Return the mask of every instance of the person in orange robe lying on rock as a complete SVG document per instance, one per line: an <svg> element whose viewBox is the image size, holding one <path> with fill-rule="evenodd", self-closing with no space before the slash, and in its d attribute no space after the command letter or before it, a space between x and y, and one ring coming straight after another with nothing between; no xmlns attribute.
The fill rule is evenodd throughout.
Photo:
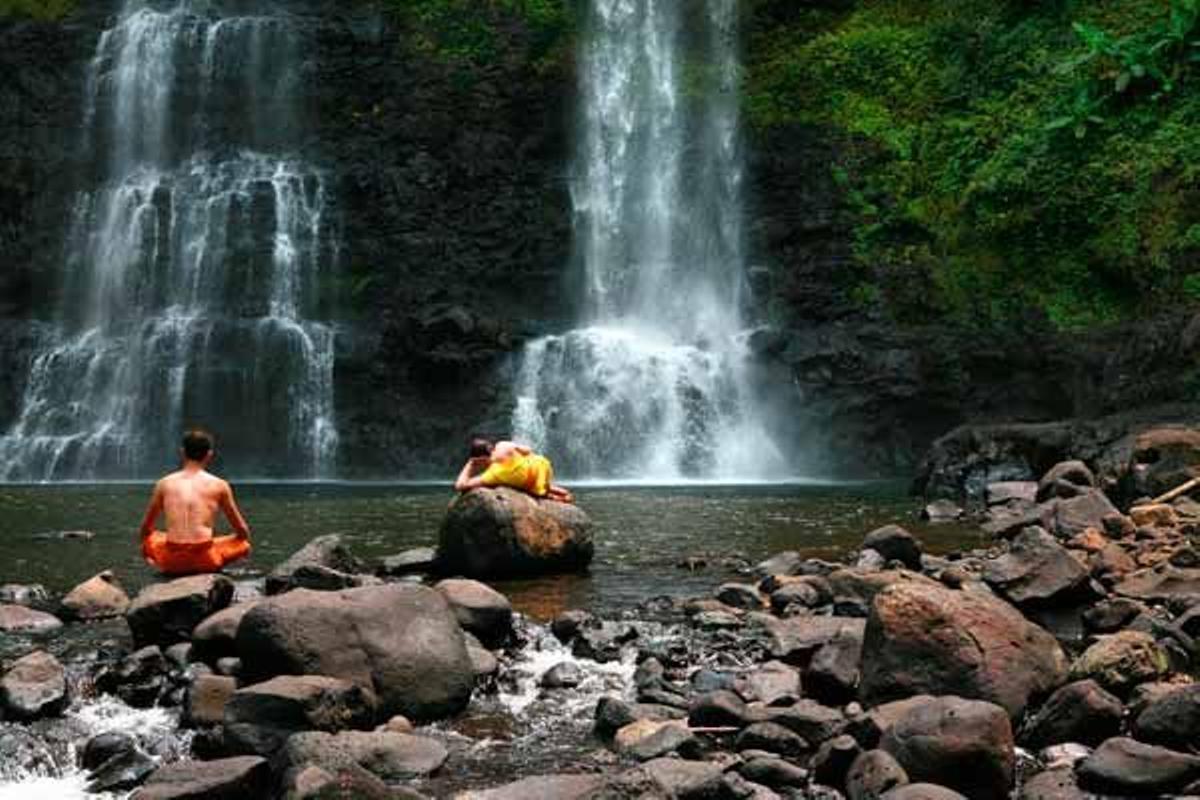
<svg viewBox="0 0 1200 800"><path fill-rule="evenodd" d="M550 461L544 456L532 452L529 447L509 441L492 442L486 439L476 438L471 441L468 459L455 482L455 490L461 493L484 487L506 486L523 491L536 497L570 503L574 502L573 495L566 488L553 484L553 471Z"/></svg>
<svg viewBox="0 0 1200 800"><path fill-rule="evenodd" d="M212 436L203 430L191 430L184 435L182 445L183 467L158 481L145 513L140 530L142 552L147 561L165 575L176 576L215 572L250 553L250 530L235 500L229 483L206 471L215 454ZM235 532L233 536L214 536L214 525L218 508L222 511ZM166 517L166 532L155 529L160 513Z"/></svg>

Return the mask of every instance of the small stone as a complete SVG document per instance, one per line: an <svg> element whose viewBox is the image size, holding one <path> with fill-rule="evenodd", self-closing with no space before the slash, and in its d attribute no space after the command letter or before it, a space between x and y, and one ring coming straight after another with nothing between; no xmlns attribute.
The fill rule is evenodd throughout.
<svg viewBox="0 0 1200 800"><path fill-rule="evenodd" d="M565 644L570 643L581 629L599 627L600 623L594 615L584 610L568 610L553 620L551 624L551 631L557 639Z"/></svg>
<svg viewBox="0 0 1200 800"><path fill-rule="evenodd" d="M0 707L8 719L27 720L59 715L67 703L67 689L64 668L54 656L43 651L35 651L14 662L0 680Z"/></svg>
<svg viewBox="0 0 1200 800"><path fill-rule="evenodd" d="M402 715L395 715L380 727L379 730L396 733L412 733L415 729L411 721L406 717Z"/></svg>
<svg viewBox="0 0 1200 800"><path fill-rule="evenodd" d="M1091 678L1110 691L1118 695L1124 695L1137 684L1154 680L1167 674L1170 668L1169 658L1151 635L1142 632L1127 630L1102 637L1077 658L1070 668L1070 676L1073 681Z"/></svg>
<svg viewBox="0 0 1200 800"><path fill-rule="evenodd" d="M720 586L716 594L716 599L728 606L740 609L759 609L763 607L763 601L756 587L748 584L734 583L727 583Z"/></svg>
<svg viewBox="0 0 1200 800"><path fill-rule="evenodd" d="M77 586L62 599L62 606L65 614L73 619L90 620L121 616L129 609L130 599L111 571L104 571Z"/></svg>
<svg viewBox="0 0 1200 800"><path fill-rule="evenodd" d="M850 768L862 751L857 741L852 736L842 735L825 742L819 747L810 764L815 782L836 788L844 785Z"/></svg>
<svg viewBox="0 0 1200 800"><path fill-rule="evenodd" d="M1124 713L1123 704L1093 680L1087 679L1068 684L1055 692L1030 720L1024 742L1034 749L1065 742L1077 742L1087 745L1096 745L1119 732Z"/></svg>
<svg viewBox="0 0 1200 800"><path fill-rule="evenodd" d="M192 682L185 699L182 721L185 726L192 727L216 726L223 723L226 704L237 689L236 678L219 675L200 675Z"/></svg>
<svg viewBox="0 0 1200 800"><path fill-rule="evenodd" d="M785 757L796 757L811 749L809 743L800 736L782 725L772 722L759 722L746 727L736 738L734 747L738 750L757 750L775 754Z"/></svg>
<svg viewBox="0 0 1200 800"><path fill-rule="evenodd" d="M430 572L434 567L436 556L436 550L432 547L419 547L406 550L400 553L382 558L376 570L377 575L395 577L417 573Z"/></svg>
<svg viewBox="0 0 1200 800"><path fill-rule="evenodd" d="M750 781L776 789L795 788L805 786L808 782L809 772L783 759L772 756L754 756L737 767L739 774ZM749 751L744 751L743 756L747 756Z"/></svg>
<svg viewBox="0 0 1200 800"><path fill-rule="evenodd" d="M266 760L258 757L236 757L207 761L179 761L162 766L152 774L145 784L133 794L132 800L174 800L186 798L257 798L269 796L268 790L272 774Z"/></svg>
<svg viewBox="0 0 1200 800"><path fill-rule="evenodd" d="M555 665L544 673L539 683L543 688L554 689L565 689L577 687L587 675L577 662L565 661Z"/></svg>
<svg viewBox="0 0 1200 800"><path fill-rule="evenodd" d="M1080 763L1076 771L1081 787L1089 791L1136 795L1158 795L1178 792L1200 778L1200 757L1176 752L1165 748L1140 743L1128 738L1113 738L1106 741L1091 755Z"/></svg>
<svg viewBox="0 0 1200 800"><path fill-rule="evenodd" d="M6 604L0 606L0 633L11 634L41 634L56 630L62 627L62 622L56 617L48 613L35 610L19 605Z"/></svg>
<svg viewBox="0 0 1200 800"><path fill-rule="evenodd" d="M512 632L512 607L507 597L481 582L468 579L445 579L433 587L445 597L463 629L473 634L487 646L498 646L508 639Z"/></svg>
<svg viewBox="0 0 1200 800"><path fill-rule="evenodd" d="M883 750L876 749L859 753L849 768L846 775L846 792L849 800L874 800L890 790L908 783L908 777L902 766L890 754Z"/></svg>

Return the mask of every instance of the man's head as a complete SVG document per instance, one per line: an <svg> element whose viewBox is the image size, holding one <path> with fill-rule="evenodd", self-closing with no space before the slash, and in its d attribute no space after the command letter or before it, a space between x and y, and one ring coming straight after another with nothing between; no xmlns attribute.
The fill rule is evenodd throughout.
<svg viewBox="0 0 1200 800"><path fill-rule="evenodd" d="M475 437L470 441L469 454L469 458L477 458L490 457L495 443L485 438L479 437Z"/></svg>
<svg viewBox="0 0 1200 800"><path fill-rule="evenodd" d="M185 459L206 464L210 461L213 455L214 444L212 435L203 429L190 429L184 435L182 441L182 452Z"/></svg>

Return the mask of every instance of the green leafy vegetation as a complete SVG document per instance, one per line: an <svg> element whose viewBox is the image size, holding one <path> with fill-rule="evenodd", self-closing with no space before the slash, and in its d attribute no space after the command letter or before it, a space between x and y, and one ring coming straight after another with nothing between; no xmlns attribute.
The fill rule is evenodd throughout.
<svg viewBox="0 0 1200 800"><path fill-rule="evenodd" d="M548 71L561 64L568 52L574 21L567 3L562 0L377 0L394 16L408 26L410 47L463 71L472 71L493 63L507 55L520 57L539 71Z"/></svg>
<svg viewBox="0 0 1200 800"><path fill-rule="evenodd" d="M77 0L0 0L0 19L8 17L21 17L47 21L51 21L61 19L73 11Z"/></svg>
<svg viewBox="0 0 1200 800"><path fill-rule="evenodd" d="M861 0L834 10L790 10L785 0L757 0L750 4L746 112L759 133L810 124L831 130L842 144L833 177L854 227L856 265L844 278L850 297L865 305L880 305L902 320L946 316L977 324L1012 324L1038 314L1060 327L1085 327L1200 300L1200 0L1126 0L1035 2L1027 0Z"/></svg>

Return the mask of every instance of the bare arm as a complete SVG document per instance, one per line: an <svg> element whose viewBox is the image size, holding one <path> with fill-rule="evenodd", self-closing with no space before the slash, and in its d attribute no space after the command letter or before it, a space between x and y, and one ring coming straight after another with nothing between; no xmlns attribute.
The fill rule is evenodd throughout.
<svg viewBox="0 0 1200 800"><path fill-rule="evenodd" d="M220 495L220 506L231 526L240 539L249 539L250 529L237 504L230 486L226 483Z"/></svg>
<svg viewBox="0 0 1200 800"><path fill-rule="evenodd" d="M484 485L481 478L476 475L485 470L490 459L483 457L469 459L462 468L454 483L454 490L460 493L483 487Z"/></svg>
<svg viewBox="0 0 1200 800"><path fill-rule="evenodd" d="M156 522L163 509L163 495L161 483L155 485L155 487L144 514L139 531L141 539L146 539L153 533Z"/></svg>

